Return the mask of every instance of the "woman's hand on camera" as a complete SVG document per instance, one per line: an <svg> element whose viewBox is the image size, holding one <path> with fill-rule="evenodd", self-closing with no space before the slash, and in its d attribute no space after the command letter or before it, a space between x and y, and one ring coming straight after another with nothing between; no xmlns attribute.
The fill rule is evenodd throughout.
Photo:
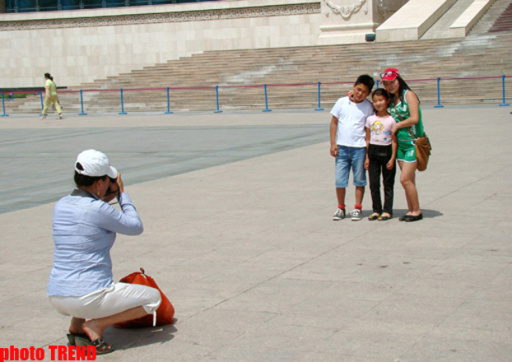
<svg viewBox="0 0 512 362"><path fill-rule="evenodd" d="M109 187L106 194L105 195L102 199L103 201L108 203L109 202L111 201L119 195L119 187L117 183L117 180L111 178L110 181Z"/></svg>
<svg viewBox="0 0 512 362"><path fill-rule="evenodd" d="M108 203L118 196L123 192L124 192L124 187L123 182L121 178L121 174L119 172L118 175L116 179L110 179L110 184L106 194L102 199L103 201Z"/></svg>
<svg viewBox="0 0 512 362"><path fill-rule="evenodd" d="M118 172L117 180L116 180L118 187L119 192L118 192L119 194L124 192L124 186L123 182L121 178L121 173Z"/></svg>

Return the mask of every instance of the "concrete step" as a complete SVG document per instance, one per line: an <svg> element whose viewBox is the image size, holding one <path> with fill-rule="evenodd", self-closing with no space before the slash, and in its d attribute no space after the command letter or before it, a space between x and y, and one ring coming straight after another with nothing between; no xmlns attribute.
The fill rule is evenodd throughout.
<svg viewBox="0 0 512 362"><path fill-rule="evenodd" d="M489 32L508 32L512 31L512 4L511 2L508 6L498 19L497 19L489 30Z"/></svg>
<svg viewBox="0 0 512 362"><path fill-rule="evenodd" d="M219 85L219 98L221 106L227 109L248 109L265 107L263 84L268 84L268 100L274 107L311 108L317 105L317 83L321 81L322 103L330 106L349 89L358 75L370 72L377 80L379 71L391 66L398 67L411 86L419 95L424 104L437 104L436 77L441 77L441 91L443 103L452 104L470 104L476 102L494 102L501 97L501 79L467 81L454 81L444 80L448 78L512 75L512 63L510 59L510 47L512 36L511 32L499 32L491 34L474 34L464 39L433 39L395 43L377 43L305 47L257 49L207 52L137 70L124 74L84 84L78 89L91 90L114 90L99 92L83 92L85 110L120 111L120 88L123 88L125 108L131 110L167 109L167 87L187 88L170 90L170 108L197 110L216 108L215 86ZM73 110L80 101L78 93L61 93L61 102ZM25 107L38 111L41 102L26 99L10 106L13 110ZM495 4L488 10L494 14L494 18L484 15L488 22L494 22L501 14L496 8L504 5L503 0L496 0ZM271 85L311 83L307 86L277 87ZM159 88L159 90L141 91L134 88ZM229 85L252 87L221 87ZM418 79L431 79L417 83Z"/></svg>

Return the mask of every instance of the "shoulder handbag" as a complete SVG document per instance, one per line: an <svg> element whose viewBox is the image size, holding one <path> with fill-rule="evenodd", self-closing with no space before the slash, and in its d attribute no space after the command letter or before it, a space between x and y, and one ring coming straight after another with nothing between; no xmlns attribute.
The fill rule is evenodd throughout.
<svg viewBox="0 0 512 362"><path fill-rule="evenodd" d="M407 129L412 138L415 145L416 156L417 166L418 171L423 171L427 169L427 167L432 148L430 142L429 138L425 132L423 137L417 137L417 139L408 126ZM397 110L395 105L395 111L399 118L403 121L405 120L400 116Z"/></svg>
<svg viewBox="0 0 512 362"><path fill-rule="evenodd" d="M427 167L432 148L428 136L424 131L424 137L418 137L414 139L416 153L417 167L418 171L423 171L427 169ZM412 137L415 138L409 127L408 130Z"/></svg>
<svg viewBox="0 0 512 362"><path fill-rule="evenodd" d="M161 295L162 300L160 305L156 312L156 325L163 325L172 324L175 311L173 306L169 300L160 289L152 277L146 275L144 269L140 268L141 272L135 272L121 279L120 282L134 284L144 285L158 289ZM117 328L134 328L149 327L153 326L153 315L147 315L143 317L129 321L113 324Z"/></svg>

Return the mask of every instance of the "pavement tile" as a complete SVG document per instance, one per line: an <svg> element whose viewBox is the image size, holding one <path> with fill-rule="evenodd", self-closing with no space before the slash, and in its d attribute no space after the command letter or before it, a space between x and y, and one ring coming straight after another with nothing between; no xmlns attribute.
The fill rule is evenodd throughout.
<svg viewBox="0 0 512 362"><path fill-rule="evenodd" d="M512 344L485 340L456 338L452 339L429 337L414 345L413 351L408 351L401 356L400 361L413 361L424 360L425 356L429 356L429 360L442 361L492 361L501 362L510 361L510 355L512 355Z"/></svg>
<svg viewBox="0 0 512 362"><path fill-rule="evenodd" d="M149 115L66 117L66 123L54 119L42 122L31 116L12 116L0 123L3 160L0 178L0 274L0 339L2 346L39 347L64 343L69 318L58 314L50 305L45 292L52 259L51 214L55 201L73 188L69 167L80 150L96 146L107 153L126 181L125 185L143 220L146 232L136 238L119 235L112 253L115 280L144 267L176 306L175 325L137 330L106 329L105 338L119 350L101 358L106 361L205 360L242 361L511 361L512 245L509 238L511 223L507 208L512 195L510 188L512 144L508 141L512 133L511 112L503 107L449 107L422 110L434 148L428 171L416 174L424 221L404 224L396 219L408 209L398 177L395 187L394 218L386 222L330 220L336 206L333 178L333 161L328 154L328 112L290 112L214 114L186 113L168 117ZM372 211L369 191L362 202L365 217ZM348 187L347 208L354 203L353 186ZM22 171L29 169L38 177L19 177ZM492 127L482 120L492 119ZM454 141L453 134L464 141Z"/></svg>

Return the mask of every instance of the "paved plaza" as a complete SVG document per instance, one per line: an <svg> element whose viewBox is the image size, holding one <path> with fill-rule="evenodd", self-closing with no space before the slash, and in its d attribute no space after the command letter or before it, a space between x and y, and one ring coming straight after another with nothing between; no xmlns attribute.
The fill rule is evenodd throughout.
<svg viewBox="0 0 512 362"><path fill-rule="evenodd" d="M433 154L427 171L416 175L424 221L413 223L398 222L397 217L406 212L404 193L396 174L394 218L388 221L331 221L336 206L333 159L329 155L329 112L304 111L149 114L66 116L61 122L54 114L42 121L35 115L12 115L0 119L0 232L1 236L0 273L0 347L43 348L50 361L49 346L65 344L69 318L59 315L48 302L46 289L53 253L51 215L55 202L73 189L73 166L77 153L90 147L104 151L122 174L126 187L145 225L144 234L134 237L118 235L112 254L115 280L143 267L157 282L176 308L175 323L171 326L134 330L107 329L105 339L116 347L115 353L97 358L107 361L512 361L512 252L510 206L512 202L512 107L493 106L424 108L425 128L432 140ZM371 200L368 188L363 203L365 217L371 213ZM352 184L347 191L348 209L355 203Z"/></svg>

